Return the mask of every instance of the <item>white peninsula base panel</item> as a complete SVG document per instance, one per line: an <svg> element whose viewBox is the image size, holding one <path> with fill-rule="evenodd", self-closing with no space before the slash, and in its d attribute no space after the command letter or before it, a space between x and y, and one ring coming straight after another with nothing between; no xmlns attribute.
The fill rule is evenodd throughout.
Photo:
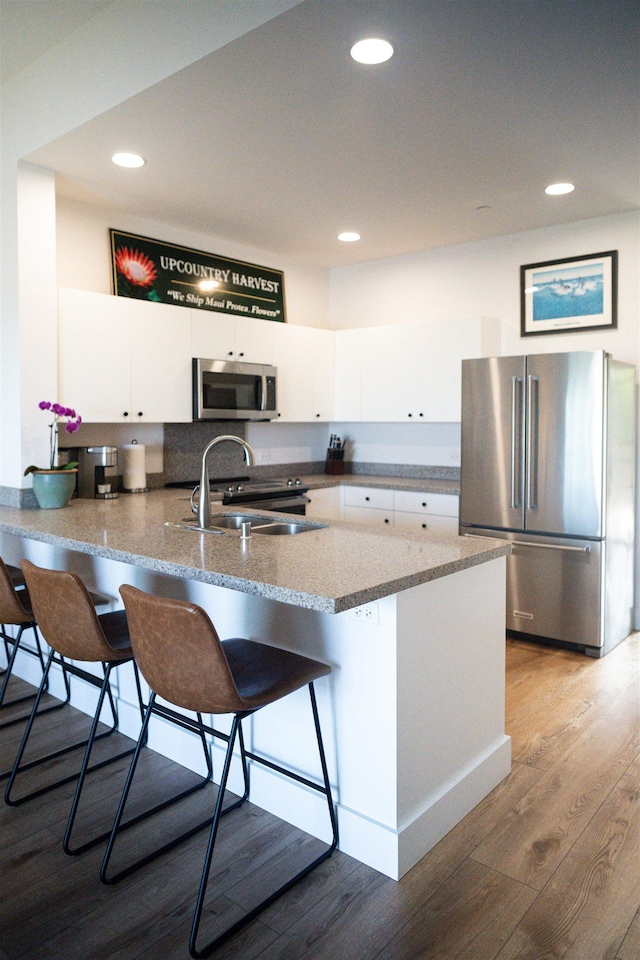
<svg viewBox="0 0 640 960"><path fill-rule="evenodd" d="M118 588L124 581L164 595L193 600L207 609L221 637L242 636L289 648L330 663L334 671L316 685L327 759L338 812L340 850L398 880L510 772L510 739L504 733L505 557L491 560L384 598L360 608L336 614L318 612L205 583L171 577L114 560L78 553L38 541L0 534L0 553L6 561L16 563L24 556L41 565L74 570L92 587L114 597L114 608L121 607ZM303 690L247 719L245 726L247 745L310 776L320 778L307 691ZM326 810L321 797L303 786L284 781L277 773L252 765L251 801L317 837L328 839ZM149 747L199 772L204 769L199 745L193 737L158 720L150 735ZM118 689L121 730L133 738L140 728L131 668ZM93 693L74 683L71 702L84 711L93 712ZM33 683L40 682L34 658L21 655L16 673ZM214 744L214 770L220 774L222 750ZM61 694L61 677L53 678L52 693ZM228 717L217 718L218 729L229 730ZM239 789L239 769L229 787Z"/></svg>

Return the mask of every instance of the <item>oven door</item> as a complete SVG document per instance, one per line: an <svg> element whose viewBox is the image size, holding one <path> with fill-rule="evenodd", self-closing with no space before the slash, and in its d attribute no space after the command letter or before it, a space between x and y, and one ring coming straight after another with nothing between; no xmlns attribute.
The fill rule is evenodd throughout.
<svg viewBox="0 0 640 960"><path fill-rule="evenodd" d="M280 512L289 514L306 515L306 506L310 499L305 496L297 495L292 497L252 500L248 501L243 499L242 508L248 507L273 512ZM226 503L223 499L223 505L228 506L238 502L237 499L233 500L229 499Z"/></svg>

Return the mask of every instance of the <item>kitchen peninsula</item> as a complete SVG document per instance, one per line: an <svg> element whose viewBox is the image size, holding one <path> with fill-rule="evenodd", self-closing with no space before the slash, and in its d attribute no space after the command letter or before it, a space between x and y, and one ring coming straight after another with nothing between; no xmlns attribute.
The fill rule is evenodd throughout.
<svg viewBox="0 0 640 960"><path fill-rule="evenodd" d="M17 563L24 556L39 564L74 570L121 607L118 588L124 581L161 594L193 600L207 609L221 637L244 636L293 649L332 664L332 676L318 684L318 700L339 821L340 849L395 879L399 878L499 782L510 770L510 741L504 732L504 601L506 544L447 536L426 538L403 533L378 534L354 524L336 522L292 536L254 536L243 542L236 530L200 533L178 525L191 514L185 491L166 490L109 501L77 500L63 510L22 510L0 507L0 553L7 562ZM245 721L248 743L311 776L317 776L306 699L301 692ZM285 784L275 773L257 768L252 774L252 801L311 833L324 838L326 815L317 796L302 786ZM151 747L189 766L199 764L198 752L184 733L163 730L160 723L149 739ZM131 677L118 692L122 731L135 737L138 723ZM19 675L37 683L31 662L18 666ZM214 748L215 770L221 768Z"/></svg>

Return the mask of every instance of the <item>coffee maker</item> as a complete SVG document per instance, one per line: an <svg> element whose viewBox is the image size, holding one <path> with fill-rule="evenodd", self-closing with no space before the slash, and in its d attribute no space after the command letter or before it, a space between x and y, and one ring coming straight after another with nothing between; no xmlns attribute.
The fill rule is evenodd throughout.
<svg viewBox="0 0 640 960"><path fill-rule="evenodd" d="M116 446L94 446L78 449L78 497L83 498L112 499L118 498L117 481L116 474L106 474L106 468L115 467L118 462L118 452Z"/></svg>

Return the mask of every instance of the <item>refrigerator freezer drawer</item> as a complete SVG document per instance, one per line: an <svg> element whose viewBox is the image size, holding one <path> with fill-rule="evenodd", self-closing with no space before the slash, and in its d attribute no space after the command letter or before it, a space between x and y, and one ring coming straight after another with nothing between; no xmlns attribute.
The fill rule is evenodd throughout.
<svg viewBox="0 0 640 960"><path fill-rule="evenodd" d="M603 630L601 576L604 543L599 541L568 540L524 534L509 534L487 531L486 535L511 540L513 553L507 558L507 595L506 623L509 630L593 648L600 648L603 643ZM472 535L478 535L482 531L474 530Z"/></svg>

